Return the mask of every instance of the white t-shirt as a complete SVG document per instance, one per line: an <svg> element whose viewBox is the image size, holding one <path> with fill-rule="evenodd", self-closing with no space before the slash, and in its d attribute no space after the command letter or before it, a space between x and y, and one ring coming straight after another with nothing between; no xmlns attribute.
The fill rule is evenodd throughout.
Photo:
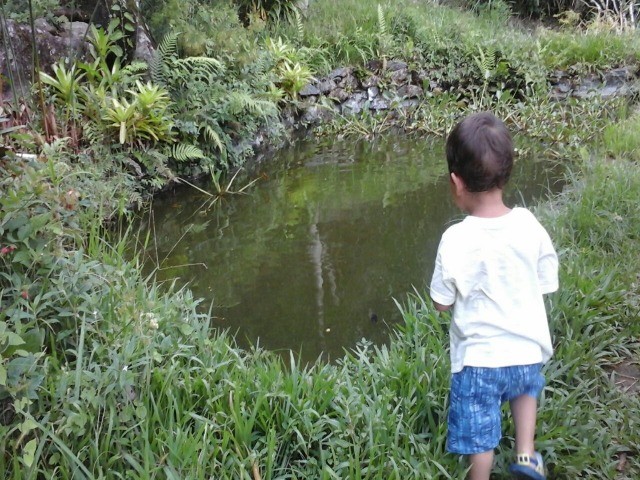
<svg viewBox="0 0 640 480"><path fill-rule="evenodd" d="M439 245L431 287L431 298L441 305L453 305L452 324L450 330L450 352L453 373L460 371L464 366L495 367L532 364L546 361L551 357L553 349L542 295L558 289L558 259L548 233L531 212L523 208L514 208L507 214L494 218L467 216L463 221L448 228L443 235Z"/></svg>

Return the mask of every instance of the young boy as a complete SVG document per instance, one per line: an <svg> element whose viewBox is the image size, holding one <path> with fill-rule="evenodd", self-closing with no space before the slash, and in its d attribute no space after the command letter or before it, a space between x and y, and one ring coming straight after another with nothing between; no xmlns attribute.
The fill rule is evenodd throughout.
<svg viewBox="0 0 640 480"><path fill-rule="evenodd" d="M509 469L516 478L542 480L546 478L541 455L534 450L537 398L546 384L540 368L552 355L552 344L542 295L558 289L558 259L548 233L527 209L507 207L503 201L503 188L509 178L513 162L513 144L506 126L490 112L472 114L455 126L447 139L446 150L452 196L457 206L468 215L463 221L448 228L443 235L438 249L430 294L438 311L453 309L450 331L450 348L452 376L448 422L447 449L451 452L470 456L469 480L489 480L493 459L493 452L501 437L501 404L509 400L515 427L516 460Z"/></svg>

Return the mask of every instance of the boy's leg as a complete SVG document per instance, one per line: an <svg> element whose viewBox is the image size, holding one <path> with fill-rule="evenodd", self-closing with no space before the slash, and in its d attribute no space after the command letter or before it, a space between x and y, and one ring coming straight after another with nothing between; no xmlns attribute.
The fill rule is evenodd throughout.
<svg viewBox="0 0 640 480"><path fill-rule="evenodd" d="M453 374L452 378L449 403L447 450L454 453L465 455L471 466L468 476L468 480L489 480L492 468L494 455L493 450L499 443L501 436L501 397L502 393L501 384L502 369L465 366L462 371Z"/></svg>
<svg viewBox="0 0 640 480"><path fill-rule="evenodd" d="M508 390L510 395L516 393L510 400L511 410L515 426L515 435L516 461L510 465L509 470L516 479L536 480L545 480L546 476L543 459L539 453L535 452L534 443L536 425L537 399L544 386L544 378L540 372L541 364L514 367L513 385Z"/></svg>
<svg viewBox="0 0 640 480"><path fill-rule="evenodd" d="M510 402L511 411L515 426L515 450L517 454L525 453L532 456L534 453L534 441L536 425L537 398L525 394L512 399Z"/></svg>
<svg viewBox="0 0 640 480"><path fill-rule="evenodd" d="M491 449L490 451L469 455L469 461L471 466L468 477L468 480L489 480L493 464L494 453Z"/></svg>

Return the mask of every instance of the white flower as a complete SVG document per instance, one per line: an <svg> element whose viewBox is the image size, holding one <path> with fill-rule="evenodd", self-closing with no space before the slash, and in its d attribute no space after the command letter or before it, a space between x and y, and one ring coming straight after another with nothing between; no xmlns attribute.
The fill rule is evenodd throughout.
<svg viewBox="0 0 640 480"><path fill-rule="evenodd" d="M141 314L141 320L144 322L148 322L149 327L154 330L157 330L159 325L157 316L154 313L150 312L146 312L146 313Z"/></svg>

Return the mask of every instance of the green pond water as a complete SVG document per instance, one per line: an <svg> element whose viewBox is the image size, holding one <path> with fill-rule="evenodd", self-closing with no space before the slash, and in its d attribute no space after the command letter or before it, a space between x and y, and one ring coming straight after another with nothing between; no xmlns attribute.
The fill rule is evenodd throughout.
<svg viewBox="0 0 640 480"><path fill-rule="evenodd" d="M235 179L231 190L239 188L256 178L260 179L243 195L231 195L211 206L209 198L191 187L157 199L142 228L153 230L153 245L146 253L154 257L148 268L158 267L158 280L174 280L189 285L196 297L204 297L203 309L213 305L214 328L231 329L241 346L257 345L287 354L290 349L301 354L302 360L337 359L364 337L377 345L387 341L391 327L402 320L394 299L402 303L411 291L426 292L439 239L446 226L462 217L450 199L442 140L390 135L372 141L330 140L305 140L282 150ZM551 164L530 157L518 157L507 193L508 204L530 205L560 187Z"/></svg>

